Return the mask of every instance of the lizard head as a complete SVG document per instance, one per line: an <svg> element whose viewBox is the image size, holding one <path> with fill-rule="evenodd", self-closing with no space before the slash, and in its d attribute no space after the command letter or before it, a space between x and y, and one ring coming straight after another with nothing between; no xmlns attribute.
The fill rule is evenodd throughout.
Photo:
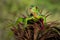
<svg viewBox="0 0 60 40"><path fill-rule="evenodd" d="M36 6L31 6L30 9L31 14L32 13L36 13L36 15L39 11L38 12L38 7Z"/></svg>
<svg viewBox="0 0 60 40"><path fill-rule="evenodd" d="M30 9L30 15L36 17L38 14L39 10L37 6L31 6Z"/></svg>

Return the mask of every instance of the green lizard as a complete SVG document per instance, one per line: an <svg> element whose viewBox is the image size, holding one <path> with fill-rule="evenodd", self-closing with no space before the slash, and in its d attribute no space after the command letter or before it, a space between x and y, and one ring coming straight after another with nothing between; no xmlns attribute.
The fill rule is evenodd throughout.
<svg viewBox="0 0 60 40"><path fill-rule="evenodd" d="M30 8L30 12L31 12L30 16L26 18L21 18L21 17L17 19L16 23L18 24L19 22L25 24L22 26L27 27L28 21L28 20L32 20L33 18L34 21L38 21L38 19L43 18L45 24L46 22L46 17L45 16L40 14L38 8L36 6L32 6L34 7Z"/></svg>

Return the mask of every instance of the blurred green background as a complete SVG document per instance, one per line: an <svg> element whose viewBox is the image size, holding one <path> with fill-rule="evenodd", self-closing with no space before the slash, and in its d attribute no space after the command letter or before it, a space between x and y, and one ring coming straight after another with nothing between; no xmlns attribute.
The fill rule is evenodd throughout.
<svg viewBox="0 0 60 40"><path fill-rule="evenodd" d="M60 0L0 0L0 40L15 40L13 36L13 34L11 30L9 29L13 26L11 26L13 22L14 25L14 21L15 22L17 18L21 16L21 14L25 14L26 16L27 10L31 5L35 5L39 7L39 9L43 9L46 10L51 12L49 13L53 14L51 16L47 18L47 21L53 21L58 19L59 21L60 19Z"/></svg>

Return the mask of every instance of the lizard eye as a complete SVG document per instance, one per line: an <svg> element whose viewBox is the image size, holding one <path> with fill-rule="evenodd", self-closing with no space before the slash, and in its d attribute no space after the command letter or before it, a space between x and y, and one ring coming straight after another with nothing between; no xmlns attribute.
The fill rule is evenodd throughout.
<svg viewBox="0 0 60 40"><path fill-rule="evenodd" d="M37 9L38 9L37 5L36 8Z"/></svg>
<svg viewBox="0 0 60 40"><path fill-rule="evenodd" d="M32 12L30 15L31 16L33 16Z"/></svg>

